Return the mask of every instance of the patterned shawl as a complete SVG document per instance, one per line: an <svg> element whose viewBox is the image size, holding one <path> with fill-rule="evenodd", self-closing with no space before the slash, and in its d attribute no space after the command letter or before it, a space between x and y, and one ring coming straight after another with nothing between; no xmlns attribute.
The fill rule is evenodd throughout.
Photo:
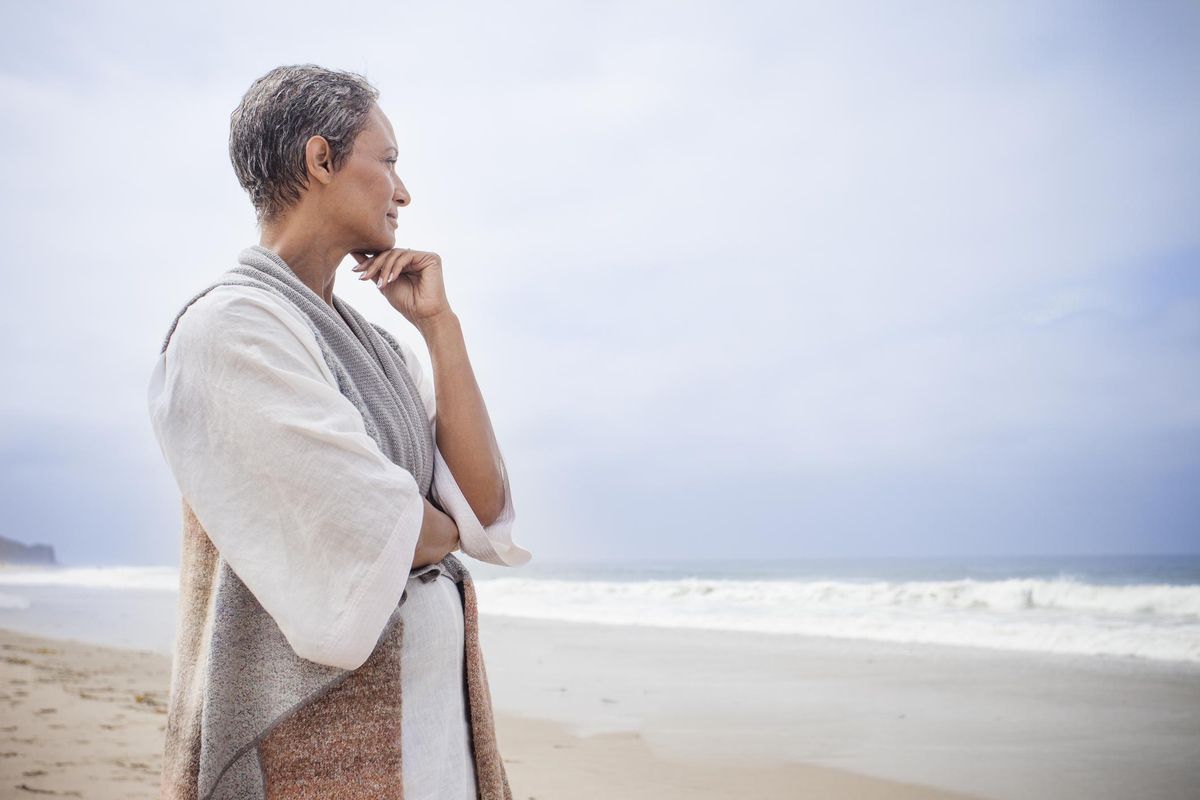
<svg viewBox="0 0 1200 800"><path fill-rule="evenodd" d="M403 635L398 603L368 661L353 671L311 662L296 655L277 625L216 550L184 496L179 598L160 797L164 800L312 800L335 797L402 800L400 655ZM388 458L412 472L423 495L430 496L434 447L433 435L419 395L395 338L334 295L332 306L305 285L275 252L254 244L239 253L239 265L187 301L175 317L159 352L165 351L180 317L195 300L221 284L246 284L268 289L299 308L308 320L341 392L360 410L367 431ZM472 577L452 553L438 565L455 580L463 600L466 680L472 746L480 800L511 800L512 795L496 741L490 694L479 641L476 598Z"/></svg>

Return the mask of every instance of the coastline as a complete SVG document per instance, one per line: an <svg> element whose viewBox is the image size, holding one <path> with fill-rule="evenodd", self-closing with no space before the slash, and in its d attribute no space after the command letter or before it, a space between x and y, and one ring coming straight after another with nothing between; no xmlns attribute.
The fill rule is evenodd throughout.
<svg viewBox="0 0 1200 800"><path fill-rule="evenodd" d="M0 793L10 796L52 796L98 798L153 798L157 796L171 659L155 651L114 648L71 640L53 639L0 629L0 697L5 709L0 738ZM781 762L667 757L657 754L636 731L619 731L578 736L560 722L517 715L496 708L497 729L515 799L664 798L836 797L887 800L961 800L972 796L872 777L830 767Z"/></svg>

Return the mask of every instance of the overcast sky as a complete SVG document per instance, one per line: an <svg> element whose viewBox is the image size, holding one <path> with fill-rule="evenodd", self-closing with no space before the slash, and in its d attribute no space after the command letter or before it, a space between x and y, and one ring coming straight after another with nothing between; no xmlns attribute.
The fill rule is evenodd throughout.
<svg viewBox="0 0 1200 800"><path fill-rule="evenodd" d="M414 200L401 214L397 244L442 254L447 282L513 483L517 539L538 558L757 557L1200 552L1200 5L1194 3L498 2L392 3L197 3L191 11L151 2L9 4L0 38L0 112L6 144L0 205L5 275L0 300L8 388L0 401L0 535L53 544L62 563L177 564L180 520L178 491L149 427L145 391L160 343L178 308L258 240L252 209L228 162L228 116L252 81L276 65L309 62L362 73L377 86L400 143L398 170ZM347 258L334 291L428 355L416 330L353 273Z"/></svg>

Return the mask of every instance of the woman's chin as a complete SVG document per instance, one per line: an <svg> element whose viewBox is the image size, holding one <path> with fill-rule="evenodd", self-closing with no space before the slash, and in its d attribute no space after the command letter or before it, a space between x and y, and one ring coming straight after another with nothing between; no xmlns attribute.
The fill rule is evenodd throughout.
<svg viewBox="0 0 1200 800"><path fill-rule="evenodd" d="M395 231L374 235L368 238L364 236L364 244L354 250L357 252L368 252L377 253L394 248L396 243Z"/></svg>

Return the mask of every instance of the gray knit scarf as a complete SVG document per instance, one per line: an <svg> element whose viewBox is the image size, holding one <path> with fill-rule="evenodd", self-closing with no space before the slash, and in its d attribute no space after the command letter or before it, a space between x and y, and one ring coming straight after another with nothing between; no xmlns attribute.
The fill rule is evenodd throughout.
<svg viewBox="0 0 1200 800"><path fill-rule="evenodd" d="M270 249L257 244L246 248L239 254L239 266L228 271L225 276L241 275L245 278L223 277L190 299L176 317L161 347L165 350L179 318L190 304L216 286L231 284L249 285L267 289L287 300L304 313L320 345L326 362L337 380L340 391L352 401L362 414L367 432L391 460L413 473L423 495L428 495L432 479L433 437L418 391L394 337L384 328L369 321L334 293L332 306L301 281L281 257Z"/></svg>
<svg viewBox="0 0 1200 800"><path fill-rule="evenodd" d="M204 699L203 728L197 798L203 800L264 797L263 777L255 752L256 745L284 718L339 685L352 672L299 658L273 620L222 558L216 593L208 693ZM239 264L187 301L176 316L161 346L164 352L181 316L194 301L218 285L239 284L265 288L301 310L310 324L339 389L361 411L367 431L388 458L413 474L423 495L428 497L432 481L434 440L422 401L394 338L383 328L370 322L335 294L331 306L300 280L279 255L260 245L252 245L239 253ZM467 568L451 553L438 566L460 583ZM399 619L399 603L380 638L384 639Z"/></svg>

